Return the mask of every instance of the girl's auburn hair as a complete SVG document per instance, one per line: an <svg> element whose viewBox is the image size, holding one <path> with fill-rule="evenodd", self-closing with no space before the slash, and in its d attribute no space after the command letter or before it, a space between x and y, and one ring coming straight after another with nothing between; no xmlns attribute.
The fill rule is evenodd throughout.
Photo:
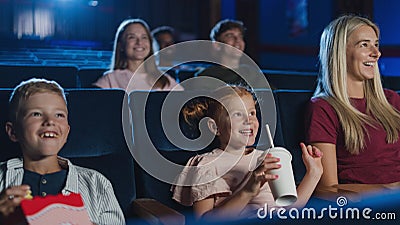
<svg viewBox="0 0 400 225"><path fill-rule="evenodd" d="M228 113L222 103L221 103L224 99L236 96L241 97L246 95L250 95L254 98L253 92L249 89L243 86L228 85L219 88L214 91L210 96L198 97L193 99L186 104L184 106L181 112L185 121L189 124L193 126L197 126L199 121L205 117L209 117L215 120L218 125L221 121L226 120Z"/></svg>

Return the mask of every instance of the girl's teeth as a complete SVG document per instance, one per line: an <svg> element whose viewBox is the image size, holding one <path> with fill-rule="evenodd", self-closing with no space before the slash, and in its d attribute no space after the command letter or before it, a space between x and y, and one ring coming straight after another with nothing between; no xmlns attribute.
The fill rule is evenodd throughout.
<svg viewBox="0 0 400 225"><path fill-rule="evenodd" d="M248 130L244 131L238 131L242 134L250 134L253 132L251 130Z"/></svg>

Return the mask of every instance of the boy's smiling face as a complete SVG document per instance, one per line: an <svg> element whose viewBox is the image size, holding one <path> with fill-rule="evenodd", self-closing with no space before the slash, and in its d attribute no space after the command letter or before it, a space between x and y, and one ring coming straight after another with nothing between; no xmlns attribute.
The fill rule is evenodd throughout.
<svg viewBox="0 0 400 225"><path fill-rule="evenodd" d="M20 143L24 155L33 159L39 159L44 157L57 155L60 150L66 142L69 133L70 127L68 123L68 112L66 104L64 100L61 96L54 93L44 92L46 93L38 93L34 94L21 103L17 120L13 127L15 134L10 136L11 139Z"/></svg>

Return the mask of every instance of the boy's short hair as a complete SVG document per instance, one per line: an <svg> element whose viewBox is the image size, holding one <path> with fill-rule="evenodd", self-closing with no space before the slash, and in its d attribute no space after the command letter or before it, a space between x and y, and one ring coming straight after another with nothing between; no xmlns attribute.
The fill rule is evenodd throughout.
<svg viewBox="0 0 400 225"><path fill-rule="evenodd" d="M168 26L160 26L151 31L151 34L153 38L153 47L154 51L158 51L161 50L160 35L164 34L168 34L171 35L174 43L176 38L175 35L174 30L172 27Z"/></svg>
<svg viewBox="0 0 400 225"><path fill-rule="evenodd" d="M236 28L240 30L243 35L244 35L246 29L242 21L227 19L226 19L218 22L212 29L210 33L210 39L213 41L219 41L219 38L221 34L228 30L234 29Z"/></svg>
<svg viewBox="0 0 400 225"><path fill-rule="evenodd" d="M172 35L170 36L174 36L174 29L172 27L168 26L160 26L162 27L158 27L151 31L152 36L156 39L157 39L158 35L166 33Z"/></svg>
<svg viewBox="0 0 400 225"><path fill-rule="evenodd" d="M57 82L44 79L33 78L26 81L21 82L20 84L15 87L10 97L9 102L9 120L14 123L17 121L19 111L22 101L27 100L31 96L37 93L53 93L58 95L63 98L67 105L67 101L66 99L64 90Z"/></svg>

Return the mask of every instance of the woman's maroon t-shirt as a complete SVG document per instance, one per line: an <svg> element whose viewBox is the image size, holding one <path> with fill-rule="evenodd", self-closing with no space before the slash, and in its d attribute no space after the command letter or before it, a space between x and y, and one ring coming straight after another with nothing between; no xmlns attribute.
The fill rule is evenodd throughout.
<svg viewBox="0 0 400 225"><path fill-rule="evenodd" d="M382 126L378 126L374 128L368 125L366 126L369 136L365 135L365 139L366 147L357 155L352 155L345 149L344 142L344 134L337 115L334 109L326 100L319 98L313 98L310 102L305 118L306 136L307 143L315 143L319 142L336 144L336 151L339 183L364 183L368 184L381 183L390 183L400 181L400 140L392 144L386 143L386 133ZM396 92L389 90L385 90L385 94L390 104L400 111L400 97ZM352 97L351 102L353 106L363 113L366 111L366 99L353 99Z"/></svg>

